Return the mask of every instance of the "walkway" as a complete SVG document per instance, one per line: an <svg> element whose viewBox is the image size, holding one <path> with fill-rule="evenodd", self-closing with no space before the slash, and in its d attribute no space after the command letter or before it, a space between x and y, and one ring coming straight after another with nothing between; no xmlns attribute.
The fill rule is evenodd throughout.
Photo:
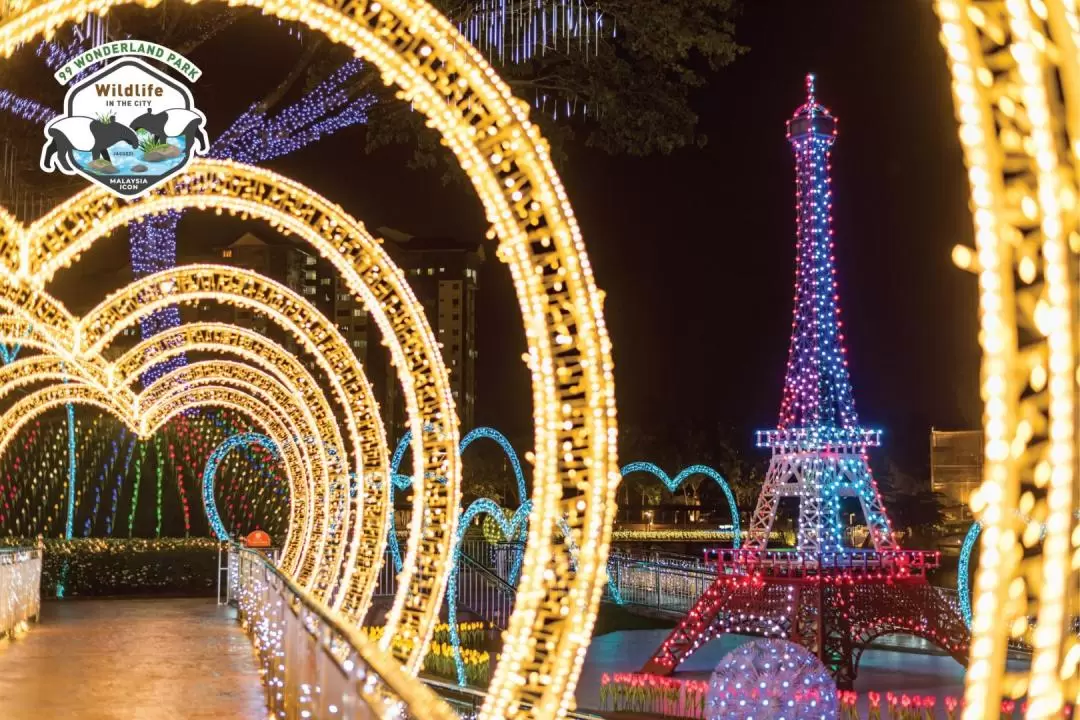
<svg viewBox="0 0 1080 720"><path fill-rule="evenodd" d="M236 622L234 611L219 607L210 599L116 599L43 602L41 623L15 642L0 641L0 716L6 720L177 720L266 718L263 692L251 644Z"/></svg>

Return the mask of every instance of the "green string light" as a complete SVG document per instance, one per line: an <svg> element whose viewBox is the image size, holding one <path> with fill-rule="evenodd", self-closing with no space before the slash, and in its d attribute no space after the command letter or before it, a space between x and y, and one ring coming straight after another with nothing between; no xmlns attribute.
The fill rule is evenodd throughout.
<svg viewBox="0 0 1080 720"><path fill-rule="evenodd" d="M161 442L160 437L155 437L156 467L156 479L157 483L156 492L156 525L155 536L161 538L162 522L163 482L163 473L164 469L161 451Z"/></svg>

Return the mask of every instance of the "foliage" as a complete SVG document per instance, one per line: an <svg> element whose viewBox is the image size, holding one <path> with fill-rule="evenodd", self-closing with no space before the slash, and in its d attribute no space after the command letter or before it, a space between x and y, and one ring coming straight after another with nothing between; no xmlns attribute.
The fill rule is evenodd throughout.
<svg viewBox="0 0 1080 720"><path fill-rule="evenodd" d="M516 480L508 461L500 447L494 443L475 443L468 449L468 458L463 467L462 478L463 507L467 507L473 499L488 498L496 501L499 505L516 507L524 498L517 498Z"/></svg>
<svg viewBox="0 0 1080 720"><path fill-rule="evenodd" d="M42 575L42 597L81 597L127 595L165 595L208 596L214 593L216 578L218 543L210 538L163 538L159 539L101 538L43 539L44 549ZM15 538L3 538L0 543L9 546L36 542ZM58 596L58 586L63 588Z"/></svg>
<svg viewBox="0 0 1080 720"><path fill-rule="evenodd" d="M607 153L640 156L704 145L708 139L698 131L699 117L694 110L691 94L706 83L707 74L730 63L746 50L734 40L736 0L605 0L601 8L605 28L615 29L614 36L606 32L587 43L573 40L565 46L547 46L544 53L522 62L497 64L498 71L517 96L541 106L532 113L558 158L561 145L577 135L588 145ZM392 143L412 145L414 167L434 167L441 156L450 165L452 160L439 151L439 137L424 128L424 118L401 102L378 102L369 117L367 145L369 151ZM476 3L457 0L436 0L435 5L452 20L463 21L475 10ZM542 13L565 7L563 0L541 0ZM392 90L376 89L373 82L369 89L384 93L388 101ZM559 106L558 119L551 117L553 108Z"/></svg>
<svg viewBox="0 0 1080 720"><path fill-rule="evenodd" d="M164 149L168 147L168 143L157 141L154 135L144 130L139 130L137 133L139 137L139 148L144 154Z"/></svg>
<svg viewBox="0 0 1080 720"><path fill-rule="evenodd" d="M725 478L735 497L736 504L745 519L754 508L763 482L768 462L767 455L745 450L750 440L732 428L717 426L710 428L691 419L683 423L662 429L659 434L655 429L645 430L634 426L620 427L620 457L623 463L648 458L661 467L673 471L695 464L702 463L713 467ZM674 494L685 496L706 511L715 510L722 523L728 522L727 503L719 487L702 476L695 476L688 479ZM655 489L646 493L647 504L658 504L664 501L649 494L662 491L660 483L653 478L641 475L627 478L618 493L618 500L623 506L631 504L634 498L642 498L642 485Z"/></svg>
<svg viewBox="0 0 1080 720"><path fill-rule="evenodd" d="M939 493L928 490L921 490L913 492L900 492L887 494L883 498L886 510L892 521L894 529L910 530L918 534L927 532L944 522L944 497Z"/></svg>

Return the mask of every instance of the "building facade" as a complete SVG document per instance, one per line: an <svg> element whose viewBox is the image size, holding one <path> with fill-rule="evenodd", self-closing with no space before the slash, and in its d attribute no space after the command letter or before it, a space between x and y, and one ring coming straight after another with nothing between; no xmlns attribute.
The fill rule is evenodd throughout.
<svg viewBox="0 0 1080 720"><path fill-rule="evenodd" d="M443 359L449 373L451 390L462 429L466 431L475 427L476 387L476 301L479 269L485 258L481 243L464 243L448 238L432 238L416 237L384 226L376 231L384 240L384 247L403 271L413 292L424 307L426 315L440 345ZM407 428L400 386L385 359L375 384L381 391L381 399L388 435L391 439L401 437Z"/></svg>
<svg viewBox="0 0 1080 720"><path fill-rule="evenodd" d="M978 430L944 431L931 429L931 490L940 493L949 499L948 513L962 519L970 517L969 502L972 494L982 481L983 449L983 432Z"/></svg>
<svg viewBox="0 0 1080 720"><path fill-rule="evenodd" d="M316 254L284 239L268 241L251 233L246 233L232 243L219 249L216 261L252 271L281 283L313 304L315 308L333 323L362 362L366 361L368 349L368 328L367 315L338 277L331 264ZM222 311L230 316L222 320L237 324L273 338L306 362L305 354L299 351L295 339L257 313L241 308L226 307Z"/></svg>

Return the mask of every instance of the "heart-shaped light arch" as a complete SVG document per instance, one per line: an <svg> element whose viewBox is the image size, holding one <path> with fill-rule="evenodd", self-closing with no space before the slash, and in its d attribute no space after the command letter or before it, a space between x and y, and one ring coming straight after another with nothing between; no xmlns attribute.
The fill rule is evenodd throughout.
<svg viewBox="0 0 1080 720"><path fill-rule="evenodd" d="M24 248L19 257L30 257L31 277L38 284L75 259L102 235L148 213L191 208L212 208L264 219L281 230L299 235L332 262L354 294L360 298L381 331L403 386L406 409L412 425L423 417L426 425L438 429L415 440L414 450L424 459L422 475L450 478L450 483L423 483L414 498L413 525L407 555L411 558L398 581L401 588L387 619L384 647L393 636L411 639L399 647L411 647L410 656L401 658L409 668L420 664L438 613L446 570L438 560L450 550L434 551L449 543L457 513L459 467L455 444L457 430L444 365L422 308L397 268L379 245L355 219L301 185L268 171L228 162L201 161L191 166L187 175L166 185L161 192L133 204L121 205L114 196L98 188L89 188L38 220L23 233L13 228L8 236L34 238L51 253ZM172 304L175 287L142 279L141 294L131 293L123 298L122 312L145 311L147 292L155 308ZM83 321L80 347L95 347L113 334L114 318L100 317ZM59 334L79 324L62 309L49 306L47 315L60 327ZM364 556L381 563L383 534L380 539ZM351 350L339 360L340 367L358 366ZM191 291L207 295L207 287L190 279ZM17 305L22 295L7 300L0 293L0 304ZM341 373L343 382L352 381L360 372ZM288 291L267 298L280 305ZM226 267L204 266L208 272L226 273ZM165 275L184 270L179 268L153 276L166 283ZM426 560L417 564L422 542ZM71 235L72 226L84 230L78 236ZM342 594L334 603L337 607L348 598ZM331 324L327 325L326 335L337 333ZM454 420L447 429L444 418ZM356 569L358 561L346 565ZM362 615L362 606L353 611Z"/></svg>
<svg viewBox="0 0 1080 720"><path fill-rule="evenodd" d="M262 446L275 460L280 457L277 444L270 437L260 433L246 432L229 436L212 451L204 466L202 495L206 512L211 530L219 540L226 541L232 537L225 527L217 510L215 495L215 483L217 470L223 460L233 449L253 445Z"/></svg>
<svg viewBox="0 0 1080 720"><path fill-rule="evenodd" d="M528 104L514 98L505 84L451 23L423 0L358 0L342 6L308 0L249 0L244 3L323 33L378 66L387 82L439 131L473 183L500 245L499 255L511 268L523 315L534 390L535 457L534 508L523 575L502 658L494 674L482 716L500 719L518 715L559 716L569 708L600 598L619 476L615 455L615 412L610 346L602 318L601 303L573 216L538 129L528 120ZM26 0L7 5L0 31L0 48L7 57L17 48L92 10L101 13L126 2L106 0ZM440 413L427 419L440 425L444 453L430 470L433 477L448 477L450 493L429 482L440 504L431 518L445 530L425 546L425 558L448 550L455 529L458 474L451 397L440 387ZM563 516L582 551L576 573L570 574L569 550L553 542L554 529ZM0 258L16 259L24 276L34 275L29 243L18 249L0 244ZM434 572L430 579L436 598L445 590L445 575ZM413 639L425 647L433 626L426 624ZM417 444L430 445L420 423L413 423ZM418 544L423 518L417 517L409 542ZM424 559L408 553L410 565ZM40 253L52 258L52 248L44 247Z"/></svg>
<svg viewBox="0 0 1080 720"><path fill-rule="evenodd" d="M95 345L88 353L101 348L111 338L138 320L139 315L166 301L189 302L208 298L206 288L220 282L232 287L210 298L246 304L263 313L289 331L314 355L349 410L363 415L364 439L360 440L368 476L384 476L386 451L373 397L353 354L339 334L306 300L274 282L237 268L208 268L188 267L149 277L132 291L145 301L138 305L125 304L128 315L122 316L115 310L116 298L124 299L123 293L117 294L94 310L84 322L92 327L109 327L109 333L95 337ZM241 329L211 324L195 324L183 332L201 346L230 344L229 351L277 358L276 364L302 367L266 339L257 340ZM365 563L363 572L355 573L355 561L346 565L347 581L336 584L347 588L338 596L361 607L370 596L377 580L377 566ZM137 380L148 359L129 352L113 367L102 369L88 363L87 370L95 369L99 376L112 378L127 373L127 379L116 387L126 393L124 386ZM384 491L371 492L365 512L355 511L364 519L367 546L378 541L382 528L379 518L385 507ZM268 295L287 305L287 313L258 300ZM323 437L332 437L336 430L331 423L323 423L321 430ZM35 336L29 340L49 350L54 346ZM4 325L10 331L26 331L10 320ZM341 568L341 563L332 557L323 567ZM341 374L351 378L342 390ZM180 344L179 349L194 349L191 344ZM350 359L352 372L346 372ZM320 582L331 585L324 576ZM58 305L61 317L66 312ZM346 496L348 488L339 488ZM334 455L341 457L340 448Z"/></svg>

